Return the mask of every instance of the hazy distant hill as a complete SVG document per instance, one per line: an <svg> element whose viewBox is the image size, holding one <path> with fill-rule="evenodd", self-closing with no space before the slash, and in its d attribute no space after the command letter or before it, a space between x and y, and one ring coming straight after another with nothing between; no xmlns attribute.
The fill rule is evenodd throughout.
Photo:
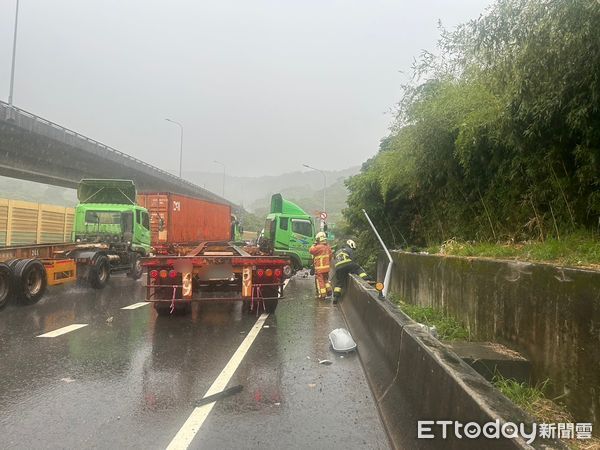
<svg viewBox="0 0 600 450"><path fill-rule="evenodd" d="M279 190L283 197L296 203L304 209L308 214L315 214L322 210L323 197L323 193L322 189L316 191L312 190L308 190L303 187L292 187ZM342 209L346 207L346 201L348 193L344 183L344 179L340 179L332 185L328 186L326 192L326 209L328 213L328 222L335 223L340 220ZM270 199L271 195L267 195L246 207L259 216L265 216L268 212L270 205Z"/></svg>
<svg viewBox="0 0 600 450"><path fill-rule="evenodd" d="M321 210L322 200L323 177L319 172L313 171L302 172L298 171L275 176L251 177L241 177L225 176L225 197L236 203L243 205L248 210L261 214L269 208L271 194L281 193L284 197L297 202L310 213ZM345 205L347 193L342 181L360 171L358 166L338 171L326 171L327 184L326 197L326 209L335 216ZM221 194L222 190L223 175L216 173L193 172L184 172L185 178L216 193Z"/></svg>

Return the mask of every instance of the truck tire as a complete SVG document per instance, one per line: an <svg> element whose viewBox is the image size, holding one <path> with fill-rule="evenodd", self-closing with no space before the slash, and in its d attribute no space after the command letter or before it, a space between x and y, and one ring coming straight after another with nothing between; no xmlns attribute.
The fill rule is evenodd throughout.
<svg viewBox="0 0 600 450"><path fill-rule="evenodd" d="M144 268L141 264L140 257L141 259L141 255L137 254L134 254L131 259L132 259L131 264L131 270L127 273L128 277L132 278L133 280L137 280L141 278L143 274Z"/></svg>
<svg viewBox="0 0 600 450"><path fill-rule="evenodd" d="M292 275L296 274L297 272L302 270L303 269L303 265L299 257L295 255L289 255L291 256L292 268Z"/></svg>
<svg viewBox="0 0 600 450"><path fill-rule="evenodd" d="M5 261L4 265L5 263L11 270L15 270L14 269L16 265L20 260L21 259L10 259L6 261Z"/></svg>
<svg viewBox="0 0 600 450"><path fill-rule="evenodd" d="M265 304L265 311L270 314L273 314L275 311L278 305L278 299L271 299L269 300L264 300Z"/></svg>
<svg viewBox="0 0 600 450"><path fill-rule="evenodd" d="M180 315L188 315L191 311L191 302L187 301L185 303L179 302L175 302L175 308L172 315L171 312L171 301L167 301L163 302L154 302L154 308L159 316Z"/></svg>
<svg viewBox="0 0 600 450"><path fill-rule="evenodd" d="M156 312L159 316L166 316L170 315L170 302L155 302L153 306Z"/></svg>
<svg viewBox="0 0 600 450"><path fill-rule="evenodd" d="M9 301L11 293L12 283L12 271L9 266L3 263L0 263L0 311L6 306Z"/></svg>
<svg viewBox="0 0 600 450"><path fill-rule="evenodd" d="M47 287L47 276L45 268L42 262L36 259L22 259L14 267L14 274L13 278L15 282L15 289L16 295L20 303L28 305L36 303L41 299L45 292Z"/></svg>
<svg viewBox="0 0 600 450"><path fill-rule="evenodd" d="M262 294L265 299L264 302L265 308L265 312L270 314L274 313L278 305L278 298L272 298L279 296L279 289L275 286L267 286L262 288Z"/></svg>
<svg viewBox="0 0 600 450"><path fill-rule="evenodd" d="M96 289L103 289L109 281L110 277L110 263L106 255L100 254L94 260L93 265L89 269L89 277L88 279L91 286Z"/></svg>

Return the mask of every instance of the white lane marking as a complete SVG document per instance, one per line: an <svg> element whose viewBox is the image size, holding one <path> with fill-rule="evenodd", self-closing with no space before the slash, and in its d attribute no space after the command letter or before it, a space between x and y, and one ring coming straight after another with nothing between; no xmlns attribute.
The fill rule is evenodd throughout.
<svg viewBox="0 0 600 450"><path fill-rule="evenodd" d="M258 319L243 341L227 364L205 394L205 397L218 393L224 390L254 341L261 329L269 314L264 313ZM216 402L213 402L194 409L184 424L169 444L166 450L186 450L210 413Z"/></svg>
<svg viewBox="0 0 600 450"><path fill-rule="evenodd" d="M73 324L68 326L37 336L38 337L56 337L87 326L89 324Z"/></svg>
<svg viewBox="0 0 600 450"><path fill-rule="evenodd" d="M149 302L140 302L121 308L123 310L132 310L149 304Z"/></svg>
<svg viewBox="0 0 600 450"><path fill-rule="evenodd" d="M283 284L283 289L284 291L290 281L289 277L288 279L285 280Z"/></svg>

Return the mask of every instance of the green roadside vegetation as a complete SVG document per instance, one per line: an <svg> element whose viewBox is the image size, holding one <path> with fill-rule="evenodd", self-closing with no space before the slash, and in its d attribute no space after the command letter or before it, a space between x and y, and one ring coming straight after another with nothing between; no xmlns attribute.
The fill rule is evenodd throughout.
<svg viewBox="0 0 600 450"><path fill-rule="evenodd" d="M430 327L435 326L438 335L438 339L442 341L467 341L471 340L471 335L469 330L453 317L449 316L439 309L410 304L405 301L396 294L392 293L388 297L394 303L407 315L415 321Z"/></svg>
<svg viewBox="0 0 600 450"><path fill-rule="evenodd" d="M572 415L564 405L560 403L558 398L552 400L546 396L547 387L550 383L549 379L532 386L522 382L520 383L512 379L506 378L497 373L491 383L504 395L510 400L533 417L538 424L541 423L556 424L561 423L575 423L577 422ZM600 448L600 439L595 438L584 440L567 439L563 440L569 448L576 450L590 450Z"/></svg>
<svg viewBox="0 0 600 450"><path fill-rule="evenodd" d="M440 245L426 248L427 253L471 257L490 257L500 259L506 259L541 262L546 262L564 266L600 268L600 240L591 233L583 231L564 236L559 239L551 237L543 241L536 240L517 243L462 242L454 239L449 240Z"/></svg>
<svg viewBox="0 0 600 450"><path fill-rule="evenodd" d="M545 393L550 380L548 379L533 386L504 377L500 374L496 374L492 382L502 393L514 403L531 415L538 421L547 423L574 422L573 418L567 410L561 405L546 397Z"/></svg>
<svg viewBox="0 0 600 450"><path fill-rule="evenodd" d="M572 265L592 265L600 263L600 107L600 26L600 2L563 0L544 2L536 0L496 0L476 19L449 31L440 27L439 47L433 52L424 51L415 61L413 75L405 85L389 135L382 139L377 154L363 164L361 171L346 182L349 192L345 216L348 234L359 243L358 262L366 266L371 254L379 251L379 245L362 212L366 209L389 248L422 249L454 241L444 249L447 254L479 255L556 262Z"/></svg>

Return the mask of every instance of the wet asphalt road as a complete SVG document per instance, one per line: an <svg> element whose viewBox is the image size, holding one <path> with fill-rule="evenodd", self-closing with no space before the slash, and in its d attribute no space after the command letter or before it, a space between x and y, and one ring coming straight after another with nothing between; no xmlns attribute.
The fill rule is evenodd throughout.
<svg viewBox="0 0 600 450"><path fill-rule="evenodd" d="M128 448L165 449L193 411L195 402L203 397L257 321L257 315L243 312L240 303L195 305L190 316L157 317L149 304L129 311L120 308L145 300L142 282L135 282L123 276L114 276L105 290L97 291L80 287L59 287L51 289L39 304L26 307L11 305L0 313L0 448ZM293 278L276 312L268 318L227 386L244 385L242 392L217 402L191 442L190 448L390 448L357 354L338 356L329 349L327 335L333 329L344 325L340 310L329 303L318 303L313 297L313 279ZM88 325L58 337L40 338L35 336L76 323ZM327 366L318 364L319 359L330 359L334 364Z"/></svg>

